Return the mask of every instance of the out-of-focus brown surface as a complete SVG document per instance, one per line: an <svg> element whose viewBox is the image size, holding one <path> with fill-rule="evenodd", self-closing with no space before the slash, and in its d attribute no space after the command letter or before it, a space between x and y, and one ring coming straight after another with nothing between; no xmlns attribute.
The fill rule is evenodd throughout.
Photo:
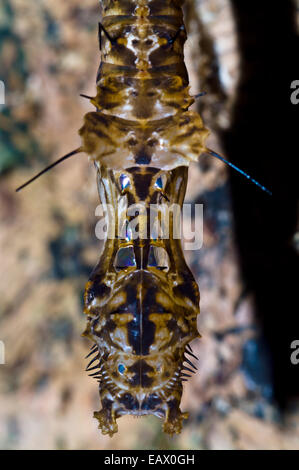
<svg viewBox="0 0 299 470"><path fill-rule="evenodd" d="M84 113L91 109L87 101L79 97L79 93L94 94L96 73L100 59L97 41L98 2L94 0L70 1L3 0L0 7L0 78L6 84L6 107L0 107L0 160L1 164L0 209L1 231L0 338L6 347L6 364L0 366L0 447L4 449L190 449L299 449L299 410L295 406L283 421L272 399L272 386L269 361L254 318L254 306L251 293L245 291L239 270L233 232L233 223L226 170L221 163L203 157L199 165L191 165L186 202L204 203L204 247L198 252L186 251L186 258L199 283L201 295L201 313L198 324L203 339L194 342L193 348L199 357L199 373L184 385L182 408L191 414L180 436L169 438L161 433L161 423L156 417L124 417L119 420L119 433L111 439L101 435L92 416L99 406L97 384L84 372L89 343L81 337L85 322L82 312L82 295L88 275L98 258L101 246L94 233L96 221L95 210L98 203L94 169L84 156L76 156L16 195L15 188L48 163L78 146L78 132ZM229 0L189 1L186 7L187 28L189 32L186 57L193 92L208 91L198 104L206 123L213 130L208 145L222 152L218 134L229 126L238 75L238 47Z"/></svg>

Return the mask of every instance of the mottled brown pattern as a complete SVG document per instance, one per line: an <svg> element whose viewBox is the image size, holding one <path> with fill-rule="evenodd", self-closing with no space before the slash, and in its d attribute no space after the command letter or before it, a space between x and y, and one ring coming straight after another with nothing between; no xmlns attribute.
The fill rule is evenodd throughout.
<svg viewBox="0 0 299 470"><path fill-rule="evenodd" d="M116 418L124 414L154 414L165 419L163 430L168 433L180 432L183 418L188 415L180 413L179 407L182 391L182 376L186 345L197 336L196 319L198 312L199 292L191 272L185 262L179 238L174 240L172 226L174 220L170 217L169 238L138 237L134 239L126 232L123 238L118 236L118 223L111 227L111 214L107 217L108 229L111 238L107 238L101 258L86 287L85 300L85 312L88 318L87 328L84 334L95 342L97 346L94 352L95 358L99 360L96 376L99 380L100 395L103 407L101 411L94 415L99 419L101 431L111 435L117 431ZM150 236L149 211L150 204L156 204L159 210L165 210L175 204L182 205L187 181L187 168L183 167L167 172L149 167L134 167L123 171L110 170L102 166L99 178L99 191L102 201L113 206L115 221L119 218L122 212L126 214L129 205L143 203L146 211L148 230ZM168 255L169 265L166 269L149 265L149 254L152 247L162 248ZM132 247L135 259L135 265L117 269L116 261L117 253L124 247ZM124 174L129 180L128 187L122 190L119 183ZM165 182L161 190L154 185L158 178Z"/></svg>
<svg viewBox="0 0 299 470"><path fill-rule="evenodd" d="M97 165L99 176L99 192L102 203L111 205L113 213L107 216L108 234L102 256L87 285L85 297L85 310L88 320L85 335L94 341L96 346L92 351L95 357L90 366L99 361L91 370L96 369L93 375L98 379L102 408L95 416L103 433L112 436L117 430L116 418L124 414L153 414L164 419L163 429L167 434L180 433L186 413L181 413L180 406L186 345L198 335L196 321L199 310L199 291L192 274L186 264L179 239L173 237L174 215L170 217L168 238L150 234L150 205L155 204L162 213L176 204L182 207L186 189L189 161L196 161L205 148L204 142L208 134L198 114L187 110L195 100L189 94L188 77L183 56L183 48L186 36L181 7L182 1L133 1L102 2L103 16L99 29L102 58L97 81L97 96L90 100L98 110L87 114L81 131L82 148ZM120 237L118 233L118 224L111 225L111 220L125 214L126 224L132 220L127 211L132 204L143 204L145 213L139 216L139 234L137 239L126 233ZM149 259L155 247L167 256L167 266L151 266ZM119 254L124 247L131 251L132 261L121 267L117 266ZM124 178L127 184L122 187Z"/></svg>
<svg viewBox="0 0 299 470"><path fill-rule="evenodd" d="M186 37L181 11L177 2L132 1L129 9L128 2L119 1L111 6L103 2L104 16L102 20L103 28L101 32L102 58L97 81L97 96L91 100L98 111L86 114L84 125L80 131L82 139L82 149L99 165L103 165L114 169L127 168L141 162L149 166L167 170L182 165L188 166L190 161L197 161L199 156L205 149L205 141L209 133L198 114L187 110L195 100L189 94L188 77L183 58L183 47ZM128 17L128 8L131 13Z"/></svg>

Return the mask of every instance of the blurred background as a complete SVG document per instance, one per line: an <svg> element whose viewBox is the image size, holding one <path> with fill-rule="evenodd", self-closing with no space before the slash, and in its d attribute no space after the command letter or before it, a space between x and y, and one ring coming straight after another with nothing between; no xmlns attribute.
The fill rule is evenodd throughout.
<svg viewBox="0 0 299 470"><path fill-rule="evenodd" d="M73 157L17 195L14 189L48 164L79 145L77 130L81 127L83 115L93 108L79 94L95 95L95 78L100 59L97 38L98 0L68 0L2 0L0 6L0 78L6 86L5 105L0 105L0 267L0 340L5 343L6 365L0 365L0 449L299 449L299 367L290 362L291 342L299 338L298 285L297 176L294 157L297 151L298 106L290 104L291 82L299 78L296 65L298 55L297 17L298 5L294 2L242 2L235 0L187 0L185 10L187 31L186 58L192 93L207 92L195 105L212 132L208 144L274 191L272 198L237 174L232 174L221 162L205 157L191 167L186 202L204 203L204 244L202 250L186 252L186 258L199 284L201 295L201 314L197 322L202 338L191 345L199 358L199 372L184 385L182 409L191 412L181 435L169 438L162 433L160 420L154 417L122 417L119 421L119 433L112 438L102 436L92 415L99 407L97 384L84 371L90 343L82 337L85 321L82 311L84 286L101 250L101 245L95 236L97 195L95 170L84 155Z"/></svg>

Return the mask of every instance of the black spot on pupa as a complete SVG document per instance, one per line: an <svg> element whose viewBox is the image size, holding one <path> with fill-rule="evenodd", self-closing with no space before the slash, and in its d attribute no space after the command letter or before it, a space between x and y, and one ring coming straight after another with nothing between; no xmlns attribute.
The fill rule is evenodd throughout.
<svg viewBox="0 0 299 470"><path fill-rule="evenodd" d="M142 410L152 410L156 408L157 406L158 405L162 403L161 399L156 395L155 394L151 394L143 400L141 407Z"/></svg>
<svg viewBox="0 0 299 470"><path fill-rule="evenodd" d="M127 393L125 393L119 400L120 403L124 405L127 410L135 410L139 409L139 405L137 399L132 396L131 394Z"/></svg>

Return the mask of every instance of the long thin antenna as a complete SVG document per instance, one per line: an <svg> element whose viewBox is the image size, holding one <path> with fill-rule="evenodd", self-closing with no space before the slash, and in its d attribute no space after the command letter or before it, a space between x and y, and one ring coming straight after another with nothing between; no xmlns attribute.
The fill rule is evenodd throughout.
<svg viewBox="0 0 299 470"><path fill-rule="evenodd" d="M254 179L248 174L242 170L232 163L228 161L218 154L212 150L207 148L206 153L222 161L237 171L248 179L256 185L261 189L266 192L270 195L273 193L264 186Z"/></svg>
<svg viewBox="0 0 299 470"><path fill-rule="evenodd" d="M195 100L196 99L203 96L207 95L207 92L204 91L199 93L195 95L194 96Z"/></svg>
<svg viewBox="0 0 299 470"><path fill-rule="evenodd" d="M82 148L81 147L69 153L62 157L58 160L47 167L40 172L22 185L16 189L16 192L18 192L27 186L38 178L42 175L47 172L60 163L74 155L79 153L82 152Z"/></svg>

